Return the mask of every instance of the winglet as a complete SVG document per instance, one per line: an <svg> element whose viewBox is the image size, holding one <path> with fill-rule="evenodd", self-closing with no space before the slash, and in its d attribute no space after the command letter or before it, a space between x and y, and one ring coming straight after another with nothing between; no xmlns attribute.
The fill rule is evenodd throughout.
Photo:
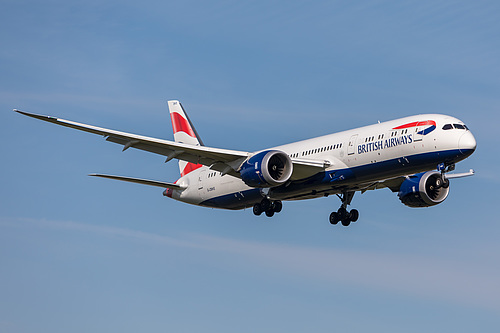
<svg viewBox="0 0 500 333"><path fill-rule="evenodd" d="M46 115L41 115L27 112L15 109L13 109L13 111L21 114L26 116L42 120L52 122L57 122L58 118Z"/></svg>

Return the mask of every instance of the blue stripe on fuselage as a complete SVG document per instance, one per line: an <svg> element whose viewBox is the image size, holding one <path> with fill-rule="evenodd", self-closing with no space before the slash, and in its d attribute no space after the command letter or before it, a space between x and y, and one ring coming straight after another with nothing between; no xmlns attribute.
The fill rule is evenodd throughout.
<svg viewBox="0 0 500 333"><path fill-rule="evenodd" d="M199 205L209 207L235 210L240 209L248 208L261 201L263 197L260 189L256 188L252 189L234 193L212 198L204 201Z"/></svg>
<svg viewBox="0 0 500 333"><path fill-rule="evenodd" d="M403 156L395 159L358 166L351 169L357 181L375 180L376 178L383 179L425 171L433 170L437 168L437 164L442 163L457 163L471 154L463 154L457 149L452 150L442 151L418 154L409 156Z"/></svg>
<svg viewBox="0 0 500 333"><path fill-rule="evenodd" d="M464 153L457 149L455 150L441 151L412 155L384 161L372 163L351 168L328 171L322 172L303 180L293 182L287 185L283 185L272 189L273 196L283 197L283 201L287 198L297 198L301 196L310 196L315 191L319 192L327 190L338 191L358 183L381 180L436 169L438 163L455 163L464 159L470 155L474 150ZM258 188L229 194L217 197L204 201L199 205L211 207L229 209L241 209L249 207L262 200L261 190Z"/></svg>

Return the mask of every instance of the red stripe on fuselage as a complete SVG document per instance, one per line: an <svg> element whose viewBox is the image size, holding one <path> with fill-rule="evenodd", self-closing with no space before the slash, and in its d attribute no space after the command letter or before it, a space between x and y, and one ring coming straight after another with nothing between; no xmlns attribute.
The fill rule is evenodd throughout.
<svg viewBox="0 0 500 333"><path fill-rule="evenodd" d="M424 126L431 125L436 126L436 122L432 120L428 120L426 121L414 122L403 125L393 128L395 130L399 129L403 129L413 127Z"/></svg>
<svg viewBox="0 0 500 333"><path fill-rule="evenodd" d="M181 173L181 176L184 176L197 169L203 166L204 165L199 164L189 163L187 163L186 167L184 169Z"/></svg>
<svg viewBox="0 0 500 333"><path fill-rule="evenodd" d="M188 121L178 113L174 112L170 114L172 123L173 129L174 134L181 131L184 132L190 136L196 139L196 135L190 125Z"/></svg>

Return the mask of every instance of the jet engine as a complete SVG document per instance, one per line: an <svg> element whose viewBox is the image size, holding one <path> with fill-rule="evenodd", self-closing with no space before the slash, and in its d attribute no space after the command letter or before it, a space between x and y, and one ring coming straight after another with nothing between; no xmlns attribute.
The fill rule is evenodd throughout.
<svg viewBox="0 0 500 333"><path fill-rule="evenodd" d="M256 154L243 163L240 169L241 178L248 186L264 188L278 186L285 183L291 176L293 169L293 165L289 156L284 152L276 150L268 150Z"/></svg>
<svg viewBox="0 0 500 333"><path fill-rule="evenodd" d="M427 207L439 204L445 200L449 193L449 181L443 178L440 172L430 171L429 172L421 173L410 176L401 184L398 196L402 203L410 207Z"/></svg>

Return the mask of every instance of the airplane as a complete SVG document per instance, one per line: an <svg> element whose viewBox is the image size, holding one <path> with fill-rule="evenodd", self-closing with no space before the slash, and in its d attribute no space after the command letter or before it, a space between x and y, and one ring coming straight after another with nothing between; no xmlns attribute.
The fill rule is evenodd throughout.
<svg viewBox="0 0 500 333"><path fill-rule="evenodd" d="M165 156L165 163L177 158L181 177L173 183L137 178L104 174L90 174L90 176L105 178L164 188L163 196L187 203L207 207L234 210L252 208L255 215L265 214L268 218L282 210L283 201L303 200L336 195L341 201L341 207L329 215L329 222L334 225L340 222L345 227L358 220L359 213L356 209L348 210L355 193L384 188L396 192L401 202L410 207L428 207L442 203L449 194L450 179L472 176L474 171L452 174L456 163L469 157L476 150L476 141L472 133L462 121L450 116L438 114L422 114L393 120L252 152L206 147L179 101L171 99L168 103L175 141L165 140L112 130L49 116L30 113L13 109L18 113L55 124L103 136L106 140L123 146L123 151L133 148Z"/></svg>

